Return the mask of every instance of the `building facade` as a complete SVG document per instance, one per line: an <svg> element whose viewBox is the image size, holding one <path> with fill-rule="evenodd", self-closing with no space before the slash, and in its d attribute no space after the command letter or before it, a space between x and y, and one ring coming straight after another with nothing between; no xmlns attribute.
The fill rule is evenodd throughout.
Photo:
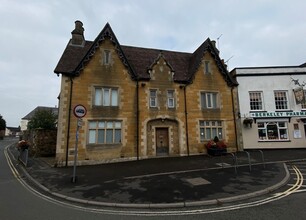
<svg viewBox="0 0 306 220"><path fill-rule="evenodd" d="M242 124L242 138L244 149L260 149L293 148L306 148L306 107L304 89L306 78L306 67L301 66L281 67L265 67L243 68L236 68L231 72L239 84L238 89L240 124Z"/></svg>
<svg viewBox="0 0 306 220"><path fill-rule="evenodd" d="M156 157L206 154L205 143L217 136L227 143L229 151L236 151L237 147L236 124L234 110L234 89L238 85L228 72L220 57L214 41L208 39L193 53L178 52L155 49L150 49L120 45L109 24L105 26L94 41L85 41L84 36L84 30L82 22L76 21L72 36L59 61L54 72L61 76L61 86L59 108L58 130L56 156L59 165L72 163L76 141L77 119L73 114L73 110L76 105L81 104L86 108L87 112L79 129L78 142L78 158L79 164L90 164Z"/></svg>

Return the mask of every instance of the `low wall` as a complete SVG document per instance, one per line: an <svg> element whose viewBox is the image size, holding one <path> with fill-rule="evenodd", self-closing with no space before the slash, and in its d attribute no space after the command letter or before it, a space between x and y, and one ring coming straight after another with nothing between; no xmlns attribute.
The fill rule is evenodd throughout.
<svg viewBox="0 0 306 220"><path fill-rule="evenodd" d="M57 130L34 129L36 130L28 131L24 132L24 134L23 139L29 141L30 143L30 154L34 156L40 157L44 157L55 156L56 152L56 148Z"/></svg>

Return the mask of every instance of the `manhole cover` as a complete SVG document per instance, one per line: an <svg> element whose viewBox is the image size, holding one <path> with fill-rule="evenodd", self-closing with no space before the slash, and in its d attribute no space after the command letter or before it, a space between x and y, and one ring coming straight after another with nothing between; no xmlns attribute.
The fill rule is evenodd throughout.
<svg viewBox="0 0 306 220"><path fill-rule="evenodd" d="M195 186L204 185L210 184L212 183L200 177L196 178L185 179L187 182Z"/></svg>

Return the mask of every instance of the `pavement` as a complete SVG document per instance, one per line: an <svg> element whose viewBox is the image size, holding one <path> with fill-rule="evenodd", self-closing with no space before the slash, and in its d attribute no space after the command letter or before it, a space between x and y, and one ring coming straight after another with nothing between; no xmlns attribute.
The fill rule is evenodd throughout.
<svg viewBox="0 0 306 220"><path fill-rule="evenodd" d="M249 151L249 158L247 152L238 152L235 157L230 154L224 156L212 157L205 155L158 158L107 164L86 166L79 166L76 170L77 182L71 183L73 167L65 167L57 168L52 166L54 158L30 158L26 169L20 164L18 169L24 179L31 185L50 195L62 199L97 206L151 208L182 207L219 204L236 201L263 195L276 190L285 185L289 180L290 176L286 163L294 161L303 161L306 157L306 149L299 149L281 150L263 150L264 162L260 151ZM18 158L18 152L13 145L9 150L12 158Z"/></svg>

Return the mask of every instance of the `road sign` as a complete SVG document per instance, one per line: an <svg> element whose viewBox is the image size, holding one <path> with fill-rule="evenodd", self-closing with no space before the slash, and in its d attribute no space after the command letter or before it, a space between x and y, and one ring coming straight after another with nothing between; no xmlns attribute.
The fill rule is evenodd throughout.
<svg viewBox="0 0 306 220"><path fill-rule="evenodd" d="M87 111L85 107L83 105L79 104L75 106L73 111L75 116L78 118L82 118L86 115Z"/></svg>

